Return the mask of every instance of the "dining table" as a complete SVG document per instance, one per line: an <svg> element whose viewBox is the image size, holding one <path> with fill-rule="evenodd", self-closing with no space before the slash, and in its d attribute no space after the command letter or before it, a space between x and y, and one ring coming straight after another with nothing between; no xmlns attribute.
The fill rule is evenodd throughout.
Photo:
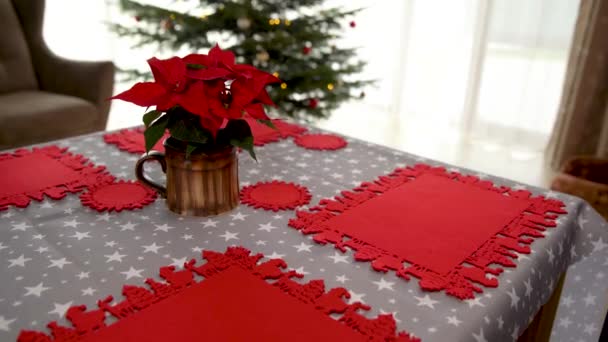
<svg viewBox="0 0 608 342"><path fill-rule="evenodd" d="M608 228L604 219L583 199L456 166L295 122L296 129L280 135L263 132L256 136L256 161L245 153L239 153L240 205L227 213L205 217L179 215L168 210L164 199L135 181L134 165L144 152L141 127L96 133L0 152L0 341L62 341L62 332L78 338L101 336L107 330L149 310L131 307L122 314L114 314L108 303L126 297L127 285L140 286L150 285L155 291L175 285L178 273L187 278L178 288L185 293L200 276L219 277L187 263L192 259L209 261L236 252L254 257L246 270L267 282L277 279L283 286L319 285L323 289L314 297L315 309L334 319L326 324L344 324L375 342L377 329L366 332L359 327L381 316L396 331L391 340L452 341L598 341L608 305ZM272 316L274 302L261 295L249 306L231 302L232 311L213 322L227 331L251 329L279 318L284 329L316 330L296 314ZM283 185L288 192L297 189L300 194L293 205L267 205L249 196L257 187L270 184ZM123 198L141 196L135 203L121 202L121 198L93 190L112 183ZM329 289L345 289L340 304L320 304ZM84 315L97 307L104 322L86 329ZM159 166L151 163L144 168L148 177L162 183L165 176ZM157 310L155 322L171 321L171 310ZM273 188L264 195L280 202L281 188ZM187 310L212 311L208 303ZM226 294L248 301L237 289ZM260 264L278 266L262 272ZM241 315L234 313L251 311L264 313ZM320 340L337 340L325 334Z"/></svg>

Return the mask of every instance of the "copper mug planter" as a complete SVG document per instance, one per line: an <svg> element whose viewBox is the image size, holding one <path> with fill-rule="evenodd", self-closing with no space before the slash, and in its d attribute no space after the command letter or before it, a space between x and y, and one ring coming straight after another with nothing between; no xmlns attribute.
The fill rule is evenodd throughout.
<svg viewBox="0 0 608 342"><path fill-rule="evenodd" d="M137 161L135 169L138 180L147 186L157 191L162 197L166 198L166 203L169 210L182 215L205 216L216 215L230 210L236 207L239 202L238 162L236 149L231 146L209 150L199 153L192 153L187 159L184 146L171 137L164 142L165 153L153 151L143 156ZM151 160L158 161L166 175L166 187L155 182L144 176L143 167L146 162Z"/></svg>

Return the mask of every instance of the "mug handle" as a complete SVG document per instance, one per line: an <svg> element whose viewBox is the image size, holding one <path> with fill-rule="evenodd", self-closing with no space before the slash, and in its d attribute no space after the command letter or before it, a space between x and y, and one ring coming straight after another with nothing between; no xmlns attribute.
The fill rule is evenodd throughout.
<svg viewBox="0 0 608 342"><path fill-rule="evenodd" d="M163 153L156 151L150 151L150 152L141 157L137 162L135 166L135 170L136 178L144 185L149 187L158 192L161 197L166 198L167 194L167 191L165 187L145 177L143 167L145 162L152 160L155 160L159 162L161 166L163 172L166 173L167 164L166 163L165 156Z"/></svg>

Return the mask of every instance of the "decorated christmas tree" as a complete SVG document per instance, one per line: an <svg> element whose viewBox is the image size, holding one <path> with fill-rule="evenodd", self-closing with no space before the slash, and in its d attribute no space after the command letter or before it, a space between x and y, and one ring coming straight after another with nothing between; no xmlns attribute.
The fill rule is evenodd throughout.
<svg viewBox="0 0 608 342"><path fill-rule="evenodd" d="M258 68L269 72L280 78L282 82L267 89L277 105L276 114L307 120L328 117L343 101L364 97L363 87L372 82L356 77L366 63L357 59L356 48L341 48L336 45L344 31L357 27L353 17L359 9L345 10L339 7L326 8L321 0L195 0L167 1L167 8L130 0L120 0L120 8L134 20L130 23L114 24L113 29L119 36L135 38L136 46L153 46L159 49L175 51L205 52L219 41L222 48L231 50L236 54L238 63L250 64ZM146 78L152 76L138 70L126 70L129 79Z"/></svg>

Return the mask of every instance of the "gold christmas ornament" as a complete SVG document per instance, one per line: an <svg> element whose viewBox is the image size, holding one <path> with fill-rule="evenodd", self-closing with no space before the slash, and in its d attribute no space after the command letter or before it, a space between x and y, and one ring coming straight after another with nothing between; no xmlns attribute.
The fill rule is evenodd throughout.
<svg viewBox="0 0 608 342"><path fill-rule="evenodd" d="M256 60L260 62L266 62L269 60L269 56L268 52L264 51L263 51L256 53Z"/></svg>

